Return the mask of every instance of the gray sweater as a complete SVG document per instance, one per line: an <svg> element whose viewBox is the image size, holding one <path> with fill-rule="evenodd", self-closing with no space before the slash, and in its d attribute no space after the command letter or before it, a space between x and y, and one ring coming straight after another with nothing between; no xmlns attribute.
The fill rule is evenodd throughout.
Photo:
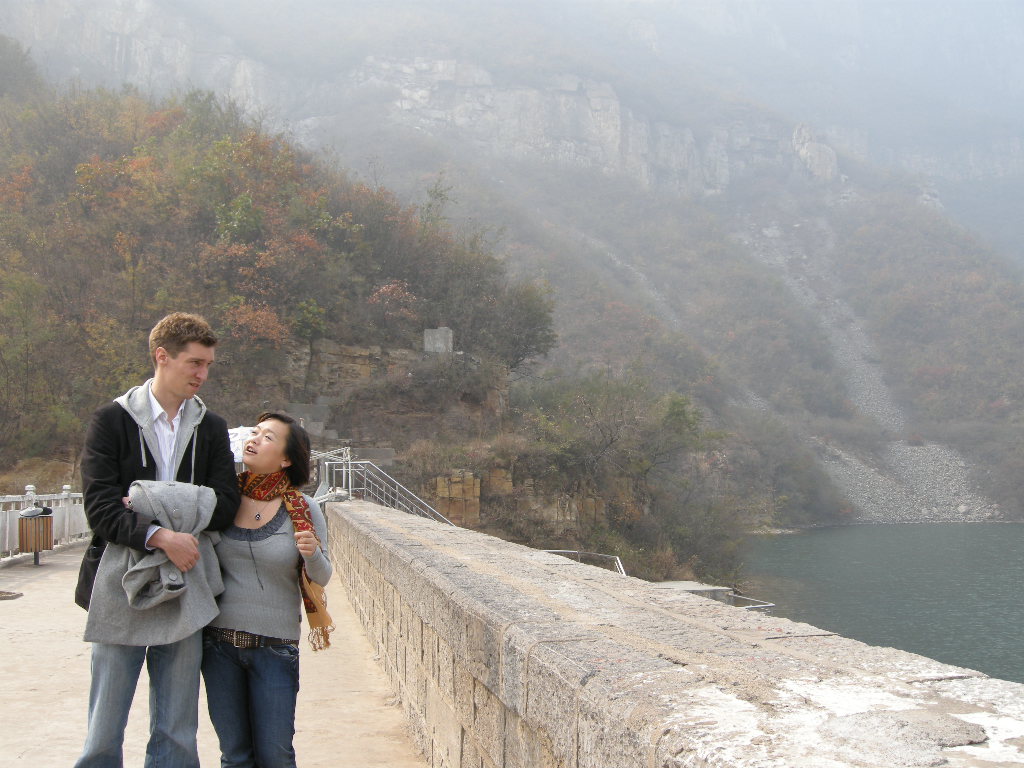
<svg viewBox="0 0 1024 768"><path fill-rule="evenodd" d="M209 623L217 614L216 597L223 588L213 543L218 534L205 532L216 504L216 495L211 488L179 481L133 481L129 491L133 509L146 519L158 519L171 530L188 532L197 537L201 554L199 564L186 574L182 574L161 550L143 552L110 542L104 550L96 576L85 631L85 641L141 646L167 644L183 639Z"/></svg>
<svg viewBox="0 0 1024 768"><path fill-rule="evenodd" d="M295 544L293 523L282 502L273 518L260 528L252 530L233 526L222 532L216 548L225 588L218 600L220 614L211 622L211 626L240 630L267 636L296 640L300 638L302 600L298 582L299 565L303 559ZM325 519L317 503L306 495L314 526L321 545L305 562L309 579L325 586L333 573L327 553L327 531Z"/></svg>

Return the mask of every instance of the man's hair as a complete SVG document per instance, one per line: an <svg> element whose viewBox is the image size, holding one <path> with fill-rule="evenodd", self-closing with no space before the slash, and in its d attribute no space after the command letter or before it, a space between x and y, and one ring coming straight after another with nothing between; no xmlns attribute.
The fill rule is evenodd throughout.
<svg viewBox="0 0 1024 768"><path fill-rule="evenodd" d="M155 364L155 353L158 348L163 347L171 357L176 357L189 343L196 342L211 348L217 344L218 339L208 322L199 315L177 312L167 315L156 323L149 335L149 346L151 357Z"/></svg>
<svg viewBox="0 0 1024 768"><path fill-rule="evenodd" d="M256 424L262 423L267 420L275 420L288 425L289 431L285 446L284 455L291 463L285 470L293 487L300 488L309 482L311 474L311 442L307 431L295 418L287 414L276 412L264 412L257 417Z"/></svg>

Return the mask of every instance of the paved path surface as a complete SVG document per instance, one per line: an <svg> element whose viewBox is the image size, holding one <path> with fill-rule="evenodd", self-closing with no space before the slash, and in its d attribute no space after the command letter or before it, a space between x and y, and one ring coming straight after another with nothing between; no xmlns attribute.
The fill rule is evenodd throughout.
<svg viewBox="0 0 1024 768"><path fill-rule="evenodd" d="M34 768L67 768L75 762L84 741L89 681L89 645L81 640L86 614L72 602L82 547L72 547L41 554L39 567L28 557L0 566L0 761L5 766L30 766ZM427 763L411 742L400 705L396 703L349 604L342 585L335 579L328 588L331 612L337 626L330 649L314 654L303 639L295 747L301 768L423 768ZM147 677L142 673L126 735L125 766L142 766L148 726ZM200 703L199 753L203 767L219 766L216 736L205 714L205 696ZM21 597L6 600L4 593L21 593Z"/></svg>

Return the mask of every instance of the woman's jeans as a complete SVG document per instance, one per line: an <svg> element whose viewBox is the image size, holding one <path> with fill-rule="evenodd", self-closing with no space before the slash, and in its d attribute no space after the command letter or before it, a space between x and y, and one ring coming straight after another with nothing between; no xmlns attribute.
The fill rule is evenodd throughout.
<svg viewBox="0 0 1024 768"><path fill-rule="evenodd" d="M241 649L206 635L203 639L202 672L205 684L209 713L220 743L222 768L296 768L293 746L295 706L299 687L299 651L296 645L280 645Z"/></svg>
<svg viewBox="0 0 1024 768"><path fill-rule="evenodd" d="M198 768L197 741L199 682L199 668L202 651L201 630L183 640L165 645L139 646L93 643L91 659L91 681L88 718L88 731L82 755L75 764L76 768L122 768L124 733L143 661L147 664L149 680L150 735L144 765L148 768Z"/></svg>

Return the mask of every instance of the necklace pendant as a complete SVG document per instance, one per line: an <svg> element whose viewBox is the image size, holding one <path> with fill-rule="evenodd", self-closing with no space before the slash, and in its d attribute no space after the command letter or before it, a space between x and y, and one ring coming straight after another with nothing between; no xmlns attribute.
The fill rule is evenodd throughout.
<svg viewBox="0 0 1024 768"><path fill-rule="evenodd" d="M257 512L255 515L255 520L259 521L260 519L261 521L261 513Z"/></svg>

